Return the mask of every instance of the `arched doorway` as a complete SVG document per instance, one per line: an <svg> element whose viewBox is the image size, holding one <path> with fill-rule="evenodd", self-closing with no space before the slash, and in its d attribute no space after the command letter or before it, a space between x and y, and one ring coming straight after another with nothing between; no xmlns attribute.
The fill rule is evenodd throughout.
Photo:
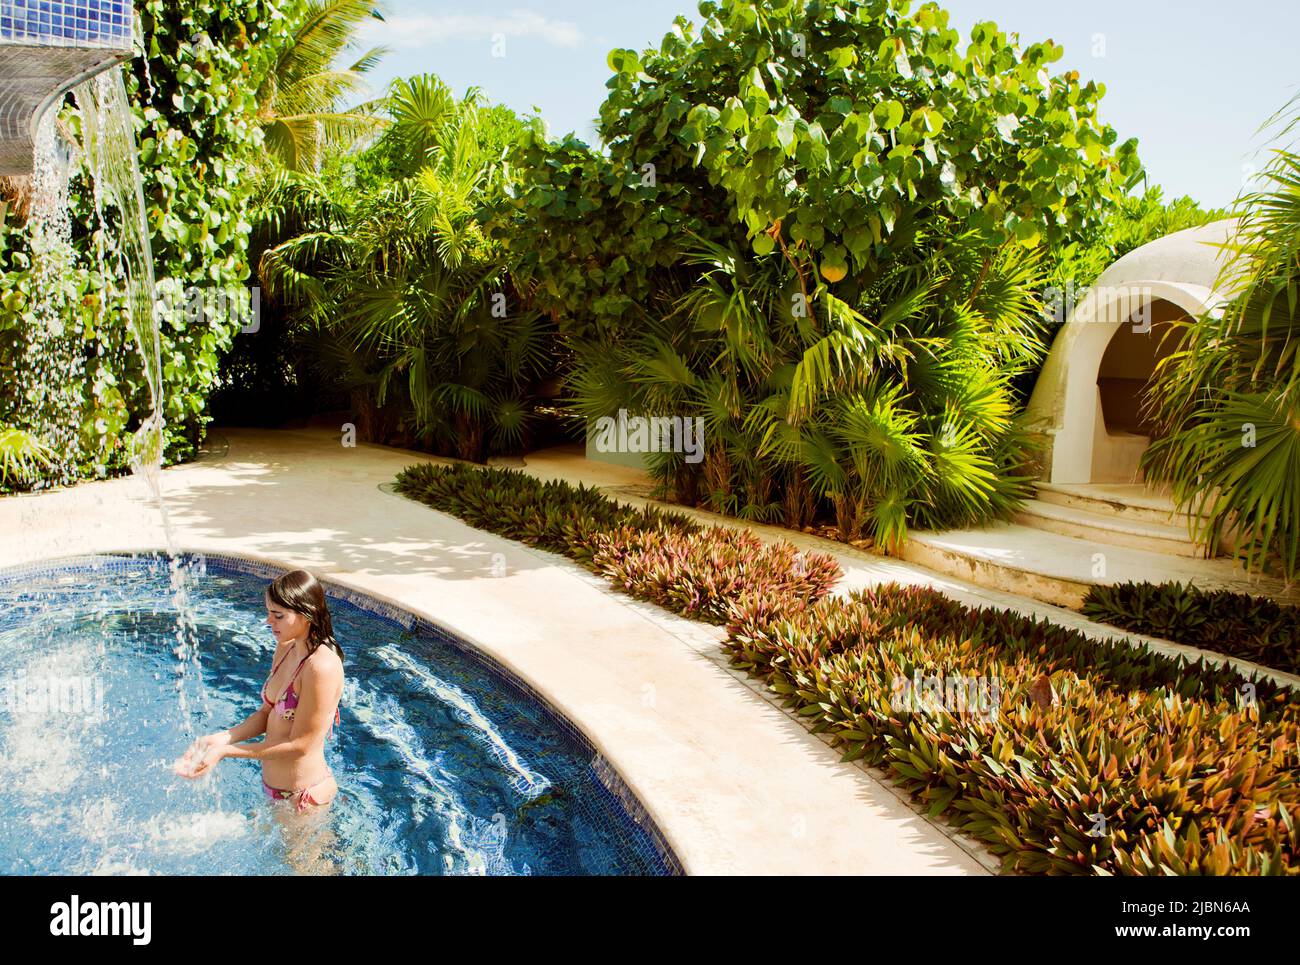
<svg viewBox="0 0 1300 965"><path fill-rule="evenodd" d="M1144 302L1114 330L1100 360L1096 378L1097 398L1090 483L1134 483L1142 481L1140 459L1151 440L1154 428L1145 405L1150 380L1160 361L1177 350L1186 330L1176 323L1189 319L1188 313L1173 301L1157 297Z"/></svg>
<svg viewBox="0 0 1300 965"><path fill-rule="evenodd" d="M1055 339L1028 405L1025 422L1042 440L1044 481L1057 484L1140 483L1138 463L1151 438L1141 411L1141 397L1158 359L1174 350L1175 342L1162 338L1177 318L1195 317L1217 304L1217 296L1209 288L1189 283L1140 280L1122 284L1099 285L1088 291L1073 309Z"/></svg>

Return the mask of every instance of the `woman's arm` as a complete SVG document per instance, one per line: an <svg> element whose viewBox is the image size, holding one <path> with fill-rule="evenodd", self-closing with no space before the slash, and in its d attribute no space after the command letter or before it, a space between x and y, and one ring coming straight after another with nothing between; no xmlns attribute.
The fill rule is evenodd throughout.
<svg viewBox="0 0 1300 965"><path fill-rule="evenodd" d="M199 738L174 765L174 772L187 777L197 777L224 755L223 750L235 743L264 733L270 708L263 703L262 707L233 728Z"/></svg>
<svg viewBox="0 0 1300 965"><path fill-rule="evenodd" d="M289 739L269 746L264 742L257 744L239 744L234 742L220 749L223 757L256 759L287 759L307 754L323 739L332 722L335 710L343 691L343 670L340 662L323 660L321 667L313 667L310 662L304 667L298 703L295 712Z"/></svg>
<svg viewBox="0 0 1300 965"><path fill-rule="evenodd" d="M263 701L262 706L251 714L241 723L226 731L229 744L236 744L260 735L265 732L268 719L271 708Z"/></svg>

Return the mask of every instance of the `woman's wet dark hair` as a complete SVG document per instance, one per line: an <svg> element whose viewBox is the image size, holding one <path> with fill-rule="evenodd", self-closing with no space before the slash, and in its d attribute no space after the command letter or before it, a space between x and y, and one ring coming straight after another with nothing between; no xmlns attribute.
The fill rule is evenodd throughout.
<svg viewBox="0 0 1300 965"><path fill-rule="evenodd" d="M310 621L307 643L308 655L312 654L321 645L331 646L343 661L344 654L333 633L331 617L322 584L308 571L300 569L286 573L268 584L267 594L274 603L281 607L301 614Z"/></svg>

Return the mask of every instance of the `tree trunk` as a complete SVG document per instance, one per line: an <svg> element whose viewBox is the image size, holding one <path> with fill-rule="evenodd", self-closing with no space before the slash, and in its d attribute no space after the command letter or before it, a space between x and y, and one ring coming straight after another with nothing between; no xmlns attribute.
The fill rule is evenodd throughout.
<svg viewBox="0 0 1300 965"><path fill-rule="evenodd" d="M814 509L814 500L803 469L797 466L789 474L783 494L784 522L787 527L801 529L810 522Z"/></svg>

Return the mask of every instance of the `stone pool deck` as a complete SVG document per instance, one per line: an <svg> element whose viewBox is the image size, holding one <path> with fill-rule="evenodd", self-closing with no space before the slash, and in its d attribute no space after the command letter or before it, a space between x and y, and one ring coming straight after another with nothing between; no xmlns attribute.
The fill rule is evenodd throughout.
<svg viewBox="0 0 1300 965"><path fill-rule="evenodd" d="M892 786L860 768L839 762L839 755L727 666L718 646L722 631L622 597L575 564L466 526L449 516L379 489L406 465L430 458L424 454L373 446L341 447L337 431L227 429L214 434L212 447L198 462L165 470L161 477L176 545L192 552L223 552L296 567L400 605L470 640L533 685L579 726L622 776L655 820L687 871L696 874L986 874L994 865L982 849L919 815ZM155 549L167 545L159 514L142 480L126 478L87 483L66 490L0 498L0 567L91 552ZM560 453L572 473L586 461Z"/></svg>

